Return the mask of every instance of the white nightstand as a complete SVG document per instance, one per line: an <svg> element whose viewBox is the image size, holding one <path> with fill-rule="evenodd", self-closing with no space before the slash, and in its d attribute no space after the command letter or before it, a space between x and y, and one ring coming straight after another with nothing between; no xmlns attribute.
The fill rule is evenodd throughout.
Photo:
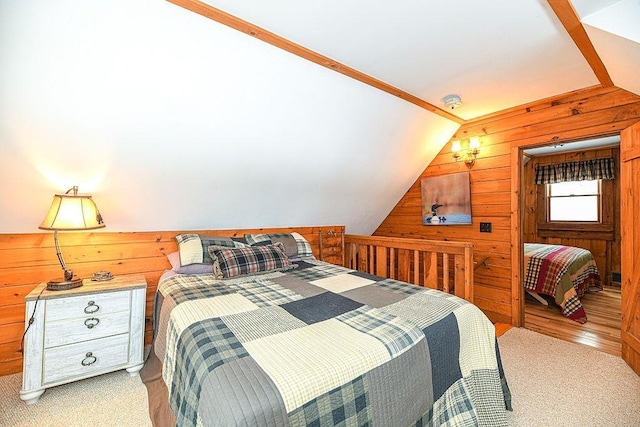
<svg viewBox="0 0 640 427"><path fill-rule="evenodd" d="M82 287L61 291L42 291L46 284L41 284L26 296L25 328L35 309L34 321L25 335L23 361L23 385L19 397L28 404L35 403L47 388L125 368L132 375L136 375L143 365L146 289L146 278L141 274L115 276L111 281L97 282L85 279Z"/></svg>

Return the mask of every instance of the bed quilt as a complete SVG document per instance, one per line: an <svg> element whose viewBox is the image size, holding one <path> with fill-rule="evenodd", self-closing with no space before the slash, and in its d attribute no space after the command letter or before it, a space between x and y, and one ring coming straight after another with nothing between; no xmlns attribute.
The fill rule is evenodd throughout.
<svg viewBox="0 0 640 427"><path fill-rule="evenodd" d="M477 307L455 296L393 280L370 275L314 260L297 262L297 268L288 271L221 281L210 275L174 275L159 283L155 312L156 332L152 352L162 363L162 379L166 385L170 410L178 426L257 425L284 426L375 425L382 426L471 425L506 426L506 408L510 408L510 395L502 369L493 325Z"/></svg>
<svg viewBox="0 0 640 427"><path fill-rule="evenodd" d="M596 263L591 252L585 249L567 246L526 243L524 247L524 259L527 270L525 281L525 288L532 291L553 297L561 309L563 315L580 323L584 323L588 320L580 299L589 290L601 290L602 286Z"/></svg>

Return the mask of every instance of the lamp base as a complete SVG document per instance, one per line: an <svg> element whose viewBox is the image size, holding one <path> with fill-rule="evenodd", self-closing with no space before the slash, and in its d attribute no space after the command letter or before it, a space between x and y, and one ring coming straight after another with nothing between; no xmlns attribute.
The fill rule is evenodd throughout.
<svg viewBox="0 0 640 427"><path fill-rule="evenodd" d="M65 281L49 281L47 284L46 289L50 291L55 291L66 290L76 288L82 286L82 279L78 278L73 280Z"/></svg>

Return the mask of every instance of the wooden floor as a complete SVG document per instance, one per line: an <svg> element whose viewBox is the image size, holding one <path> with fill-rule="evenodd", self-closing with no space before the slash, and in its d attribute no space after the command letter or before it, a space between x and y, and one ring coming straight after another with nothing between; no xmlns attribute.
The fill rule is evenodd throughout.
<svg viewBox="0 0 640 427"><path fill-rule="evenodd" d="M596 293L587 293L581 298L588 320L584 325L563 317L558 307L553 305L545 306L536 301L531 301L528 296L525 301L525 328L567 341L587 345L604 352L619 356L621 355L621 295L619 287L606 287L603 291Z"/></svg>

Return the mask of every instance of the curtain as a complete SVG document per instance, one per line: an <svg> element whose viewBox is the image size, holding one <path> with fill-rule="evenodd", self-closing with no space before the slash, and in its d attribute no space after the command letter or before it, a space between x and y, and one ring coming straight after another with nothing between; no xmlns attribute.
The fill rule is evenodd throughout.
<svg viewBox="0 0 640 427"><path fill-rule="evenodd" d="M571 181L593 180L600 179L611 180L615 179L615 163L613 158L600 158L574 162L568 162L543 166L539 165L536 167L535 184L550 184Z"/></svg>

